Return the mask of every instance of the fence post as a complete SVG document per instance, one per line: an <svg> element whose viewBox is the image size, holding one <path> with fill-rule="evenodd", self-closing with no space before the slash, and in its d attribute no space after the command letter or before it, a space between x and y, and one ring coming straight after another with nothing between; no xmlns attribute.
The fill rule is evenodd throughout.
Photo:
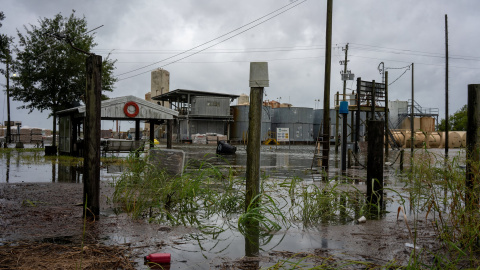
<svg viewBox="0 0 480 270"><path fill-rule="evenodd" d="M384 146L383 142L384 132L384 122L377 120L369 120L368 123L368 147L367 170L367 200L370 204L375 205L382 205L383 201L383 161L384 153L383 148Z"/></svg>

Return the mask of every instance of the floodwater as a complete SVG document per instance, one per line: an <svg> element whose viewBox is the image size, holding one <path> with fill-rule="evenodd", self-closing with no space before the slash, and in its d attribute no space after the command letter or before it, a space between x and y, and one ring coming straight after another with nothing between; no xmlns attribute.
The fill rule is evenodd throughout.
<svg viewBox="0 0 480 270"><path fill-rule="evenodd" d="M390 151L384 170L384 179L385 187L399 192L386 191L386 214L379 219L362 226L352 219L346 219L332 223L325 223L307 228L298 224L294 224L273 234L260 236L256 238L260 255L270 255L285 251L296 253L303 252L325 251L327 255L349 253L348 258L363 261L387 262L393 254L405 253L403 243L407 240L399 240L399 247L385 247L381 253L369 244L364 247L361 242L371 240L360 237L360 241L351 238L351 234L367 235L373 231L380 232L386 235L392 234L400 228L396 220L399 204L398 197L404 184L399 181L399 151ZM167 229L146 229L143 222L140 232L138 226L127 222L115 229L100 231L98 237L106 243L115 245L129 243L144 255L156 252L172 253L172 263L169 269L209 269L213 266L225 265L225 261L237 260L245 256L250 241L230 226L226 220L218 216L217 225L226 231L218 233L207 233L189 226ZM42 152L12 152L0 154L0 183L82 183L82 168L75 163L74 165L57 162L56 158L44 157ZM314 150L314 145L298 145L266 146L262 145L261 154L261 164L262 174L269 177L267 181L283 181L295 177L303 180L307 184L320 184L325 182L325 175L311 169ZM247 158L245 146L237 145L237 153L219 158L215 157L215 146L207 145L175 145L174 149L183 149L186 153L186 163L192 160L205 160L217 166L233 167L240 172L239 177L243 177ZM366 170L359 165L342 172L340 159L333 147L330 151L330 168L327 182L337 182L348 183L363 191L365 187ZM101 168L101 180L107 183L122 173L123 169L120 165L106 165ZM112 208L100 213L105 217L100 222L107 222L108 218L117 215ZM410 151L406 149L404 166L406 171L409 167ZM450 157L461 155L461 149L450 149ZM428 149L433 153L442 156L444 149ZM404 205L407 217L411 215L407 201ZM361 155L357 159L366 166L365 156ZM273 262L259 262L259 266L269 266ZM364 253L377 254L377 258L367 257ZM142 262L144 256L139 256L135 261ZM140 265L139 269L147 269L146 266ZM165 243L160 249L159 242Z"/></svg>

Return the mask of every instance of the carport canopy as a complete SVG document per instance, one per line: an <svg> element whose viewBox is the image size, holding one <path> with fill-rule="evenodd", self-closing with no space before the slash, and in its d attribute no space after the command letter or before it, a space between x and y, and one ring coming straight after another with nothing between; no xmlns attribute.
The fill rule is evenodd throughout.
<svg viewBox="0 0 480 270"><path fill-rule="evenodd" d="M178 112L169 108L145 100L131 95L120 97L112 98L101 102L101 120L122 120L135 121L135 140L139 140L140 121L146 121L152 124L156 124L163 120L171 120L178 116ZM60 111L56 113L60 120L59 135L60 139L59 144L60 151L71 153L73 150L73 144L69 142L75 142L77 138L76 129L76 125L82 123L86 114L86 106L80 106ZM150 132L150 140L153 141L153 128Z"/></svg>

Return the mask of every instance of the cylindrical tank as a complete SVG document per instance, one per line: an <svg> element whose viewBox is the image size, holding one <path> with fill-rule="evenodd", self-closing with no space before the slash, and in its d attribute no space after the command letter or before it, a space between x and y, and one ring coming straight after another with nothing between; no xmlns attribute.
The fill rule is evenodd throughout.
<svg viewBox="0 0 480 270"><path fill-rule="evenodd" d="M431 132L435 131L435 119L432 117L421 117L420 120L420 129L425 132Z"/></svg>
<svg viewBox="0 0 480 270"><path fill-rule="evenodd" d="M459 147L466 147L466 131L457 131L457 132L459 135L461 139L461 146Z"/></svg>
<svg viewBox="0 0 480 270"><path fill-rule="evenodd" d="M415 148L423 148L426 142L425 134L422 132L415 132L414 142L415 144Z"/></svg>
<svg viewBox="0 0 480 270"><path fill-rule="evenodd" d="M295 107L288 107L286 108L278 108L272 109L273 113L272 122L272 131L276 131L276 128L289 128L290 134L290 141L303 142L309 142L313 141L314 137L313 132L313 108Z"/></svg>
<svg viewBox="0 0 480 270"><path fill-rule="evenodd" d="M231 106L233 113L233 118L234 122L231 126L231 134L230 136L231 140L238 141L245 140L247 139L247 135L249 123L249 119L248 115L250 106L248 105L239 105L235 106ZM271 125L272 111L271 107L266 106L262 106L261 140L263 141L267 139L271 130Z"/></svg>
<svg viewBox="0 0 480 270"><path fill-rule="evenodd" d="M408 129L408 132L407 130L404 130L400 132L404 135L405 143L405 148L410 148L411 146L411 133Z"/></svg>
<svg viewBox="0 0 480 270"><path fill-rule="evenodd" d="M452 131L453 132L449 132L449 148L460 148L462 144L462 138L460 134L458 132Z"/></svg>
<svg viewBox="0 0 480 270"><path fill-rule="evenodd" d="M400 146L400 147L404 148L405 146L405 137L403 133L402 135L402 132L397 131L393 131L392 133L395 140Z"/></svg>
<svg viewBox="0 0 480 270"><path fill-rule="evenodd" d="M430 148L438 148L440 147L442 142L441 139L441 134L440 136L439 132L429 132L427 138L427 144L429 147Z"/></svg>

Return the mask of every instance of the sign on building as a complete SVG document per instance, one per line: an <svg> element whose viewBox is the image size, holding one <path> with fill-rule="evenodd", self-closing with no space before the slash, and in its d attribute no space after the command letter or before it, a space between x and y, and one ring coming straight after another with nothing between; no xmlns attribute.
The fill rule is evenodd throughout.
<svg viewBox="0 0 480 270"><path fill-rule="evenodd" d="M288 142L289 140L289 128L277 128L276 131L277 139L276 137L277 142Z"/></svg>

